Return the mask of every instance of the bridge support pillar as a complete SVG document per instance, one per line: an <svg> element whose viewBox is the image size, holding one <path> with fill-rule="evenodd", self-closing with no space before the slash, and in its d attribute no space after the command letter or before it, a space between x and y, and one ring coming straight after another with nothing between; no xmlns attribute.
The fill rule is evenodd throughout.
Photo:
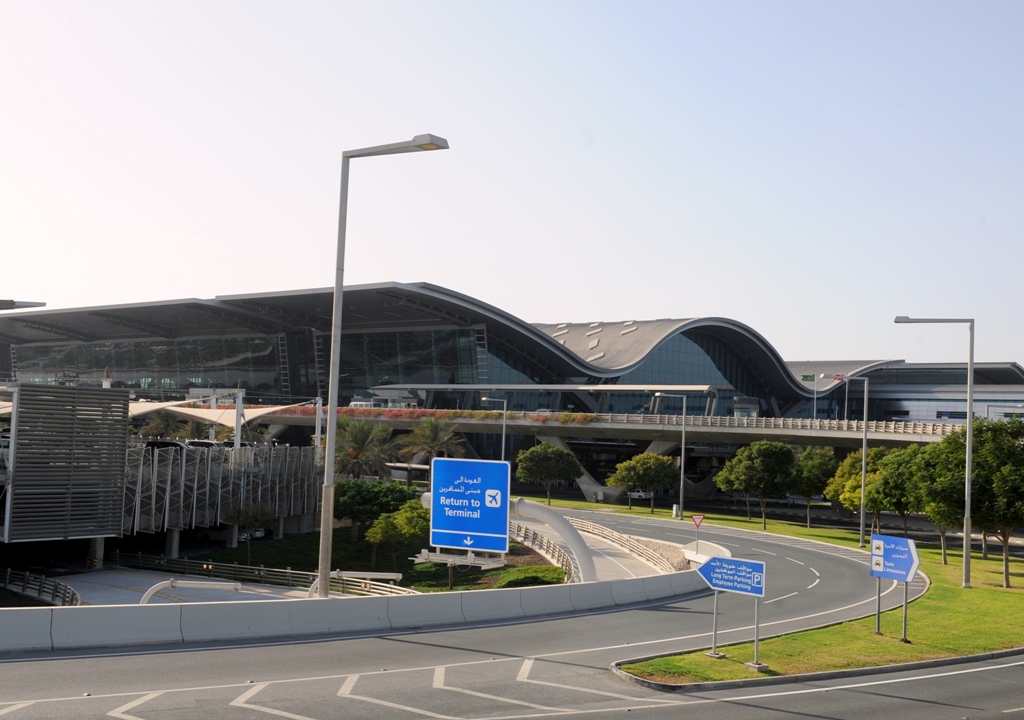
<svg viewBox="0 0 1024 720"><path fill-rule="evenodd" d="M179 557L180 529L168 529L167 532L164 555L168 559L176 559Z"/></svg>
<svg viewBox="0 0 1024 720"><path fill-rule="evenodd" d="M89 544L89 548L87 562L87 567L99 569L103 567L103 562L105 538L91 538Z"/></svg>

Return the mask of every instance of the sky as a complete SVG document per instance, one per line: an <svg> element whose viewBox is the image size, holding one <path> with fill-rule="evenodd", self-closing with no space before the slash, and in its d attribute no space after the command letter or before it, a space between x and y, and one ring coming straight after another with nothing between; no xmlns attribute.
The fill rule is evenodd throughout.
<svg viewBox="0 0 1024 720"><path fill-rule="evenodd" d="M448 139L450 150L351 160L344 283L428 282L478 298L530 323L727 317L753 327L788 360L903 359L913 362L965 362L969 339L964 325L894 325L895 315L976 319L976 361L1024 363L1018 294L1024 277L1024 3L992 1L685 2L573 0L358 2L0 0L0 298L45 302L52 309L328 287L334 282L342 151L434 134Z"/></svg>

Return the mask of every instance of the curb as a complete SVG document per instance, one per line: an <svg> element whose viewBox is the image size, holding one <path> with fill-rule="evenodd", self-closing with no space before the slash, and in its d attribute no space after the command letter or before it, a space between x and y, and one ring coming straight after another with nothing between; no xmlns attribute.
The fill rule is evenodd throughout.
<svg viewBox="0 0 1024 720"><path fill-rule="evenodd" d="M1011 649L967 656L920 661L910 663L799 674L725 681L680 684L664 683L644 679L622 670L620 665L652 659L650 657L617 661L610 666L611 671L621 679L650 689L666 692L694 693L798 683L805 683L852 677L867 676L895 672L908 672L917 670L998 659L1020 655L1024 655L1024 648Z"/></svg>

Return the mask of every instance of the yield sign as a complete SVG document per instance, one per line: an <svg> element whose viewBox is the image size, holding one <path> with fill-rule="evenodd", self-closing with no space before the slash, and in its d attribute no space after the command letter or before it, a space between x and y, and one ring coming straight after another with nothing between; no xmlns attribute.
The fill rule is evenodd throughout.
<svg viewBox="0 0 1024 720"><path fill-rule="evenodd" d="M691 514L691 518L697 528L699 528L702 522L705 517L705 514Z"/></svg>

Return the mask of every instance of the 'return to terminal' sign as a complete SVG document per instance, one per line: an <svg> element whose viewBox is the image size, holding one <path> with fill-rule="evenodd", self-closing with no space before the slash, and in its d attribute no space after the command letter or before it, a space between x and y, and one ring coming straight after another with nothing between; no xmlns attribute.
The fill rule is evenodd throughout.
<svg viewBox="0 0 1024 720"><path fill-rule="evenodd" d="M510 484L510 464L506 462L444 458L433 458L431 464L431 499L430 544L434 547L504 553L508 552L509 498Z"/></svg>

